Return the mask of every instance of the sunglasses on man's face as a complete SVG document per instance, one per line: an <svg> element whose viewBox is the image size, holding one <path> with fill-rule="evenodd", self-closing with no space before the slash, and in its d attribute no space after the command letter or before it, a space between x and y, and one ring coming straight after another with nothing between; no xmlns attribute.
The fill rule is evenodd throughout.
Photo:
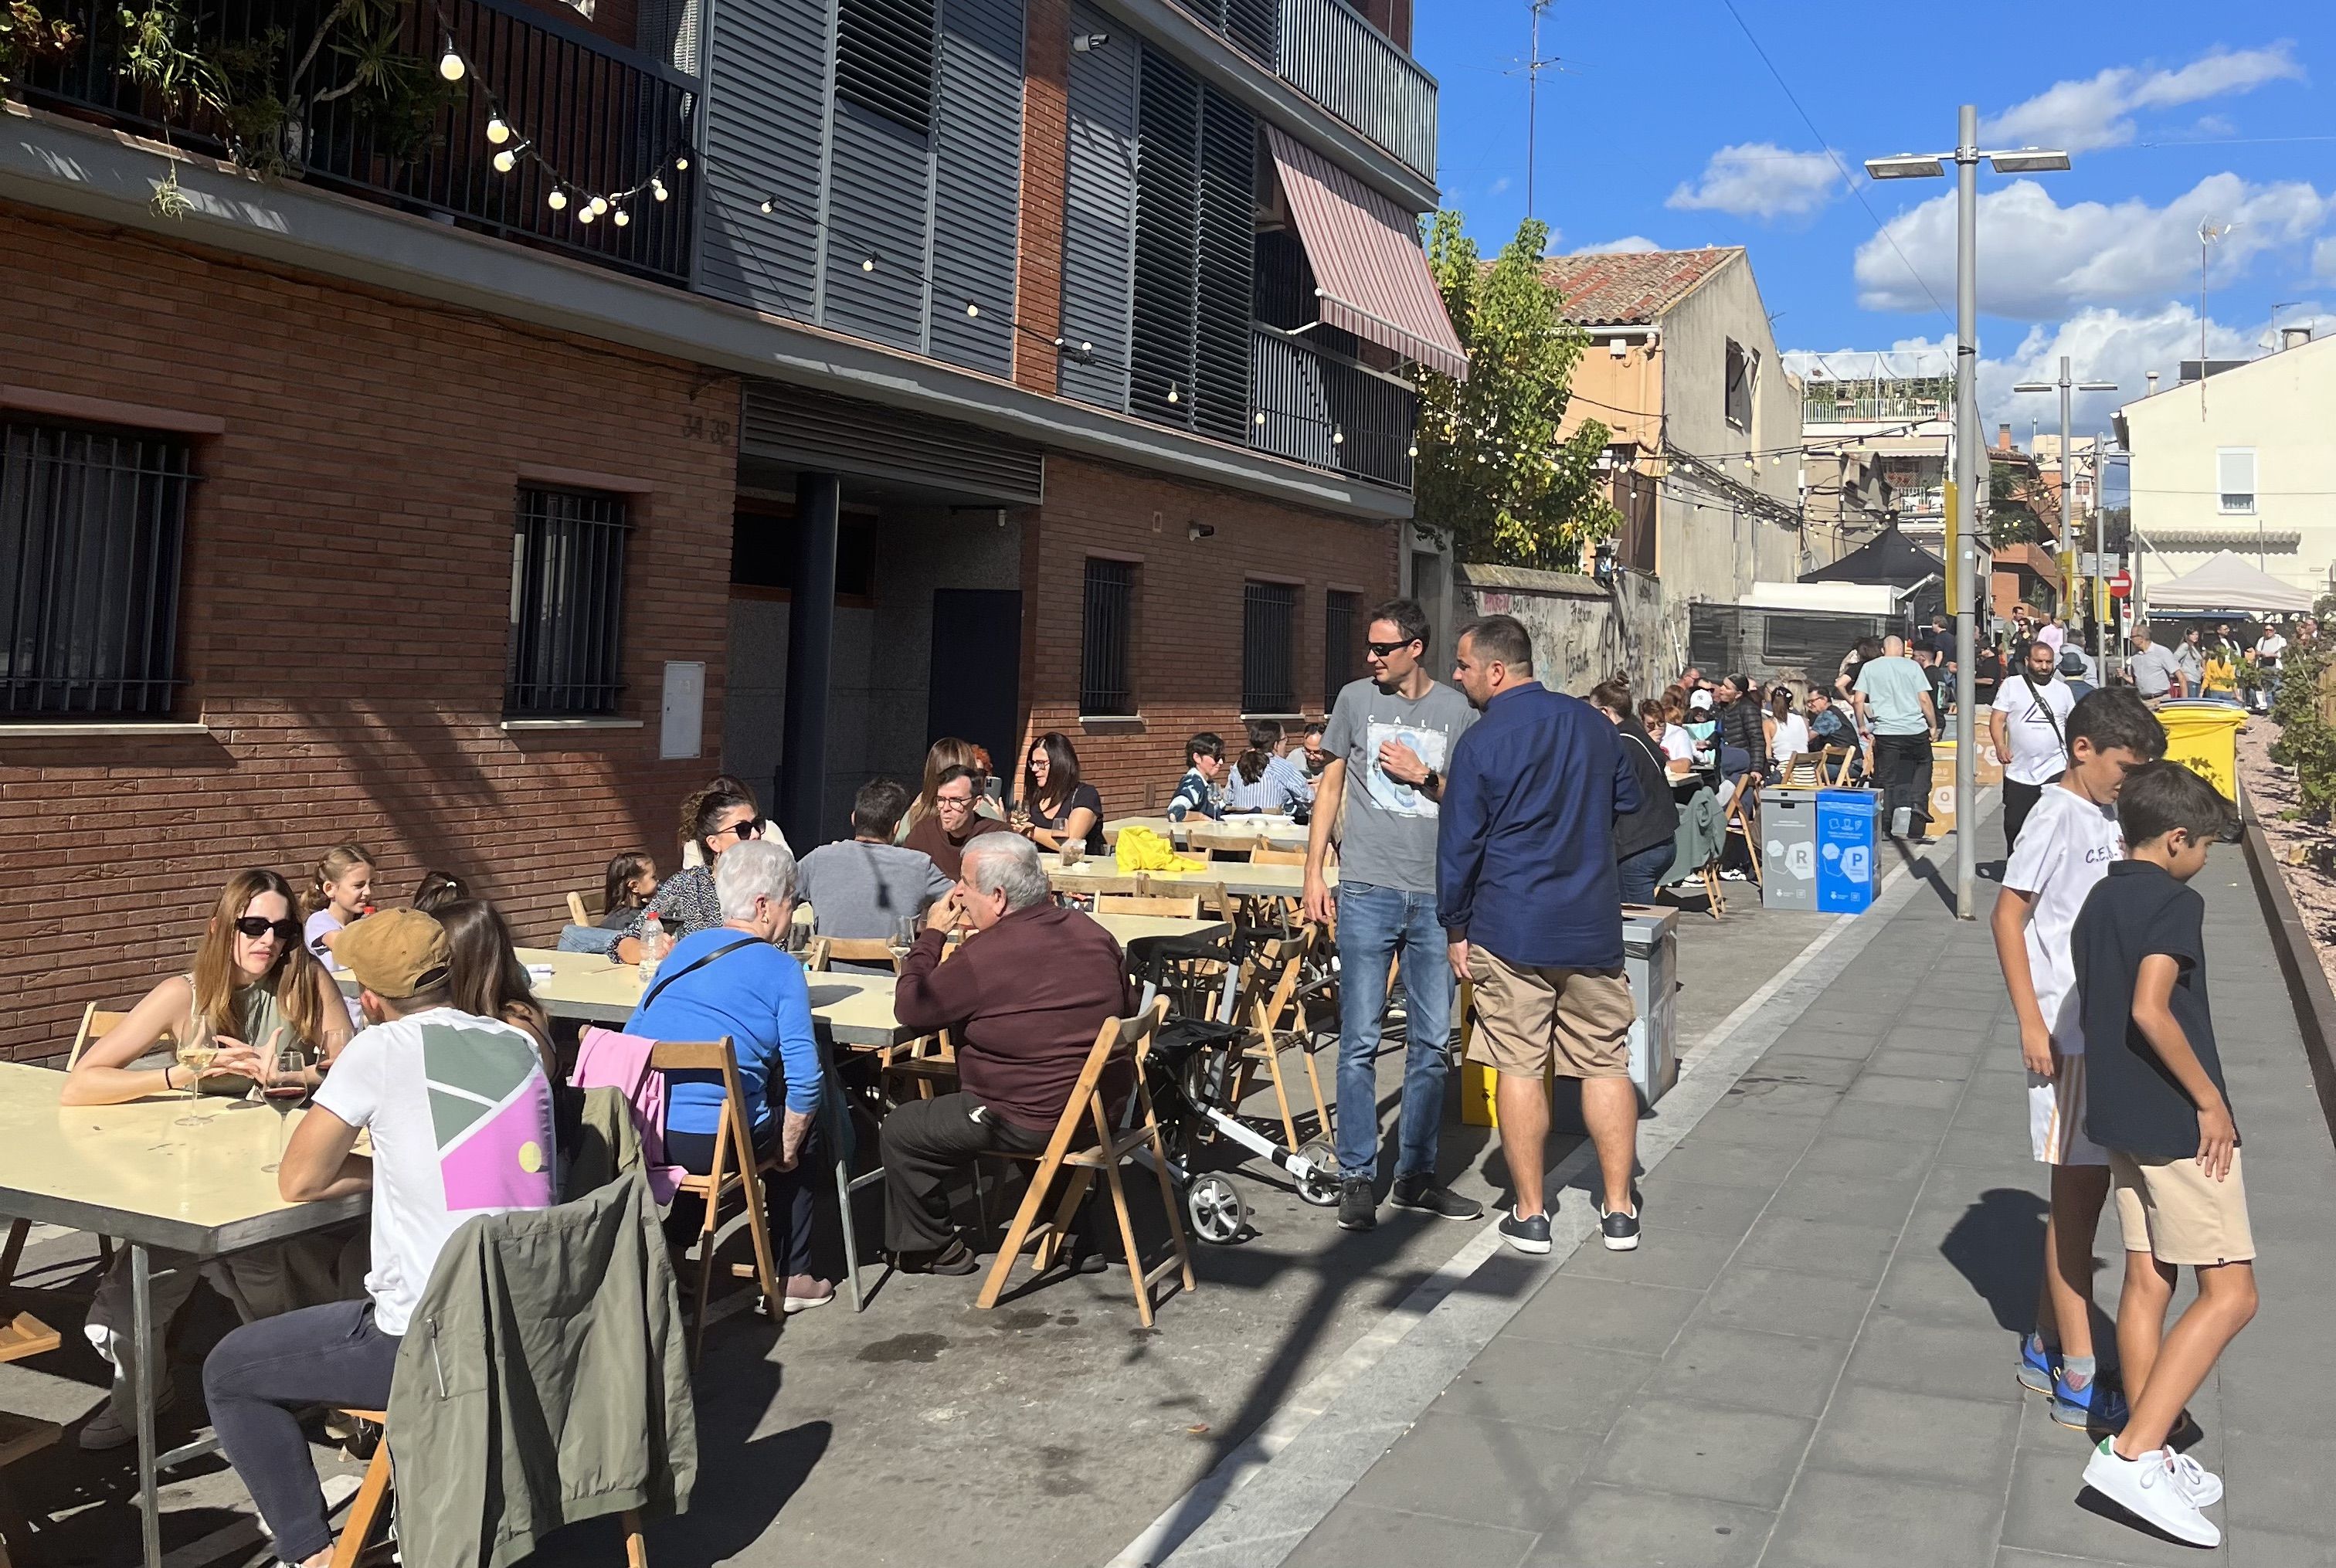
<svg viewBox="0 0 2336 1568"><path fill-rule="evenodd" d="M300 926L291 920L271 921L262 917L244 916L234 921L234 929L243 937L256 940L265 938L272 932L278 940L287 944L297 939L300 933Z"/></svg>
<svg viewBox="0 0 2336 1568"><path fill-rule="evenodd" d="M1388 642L1367 641L1367 650L1372 657L1386 657L1399 650L1411 646L1416 639L1406 638Z"/></svg>

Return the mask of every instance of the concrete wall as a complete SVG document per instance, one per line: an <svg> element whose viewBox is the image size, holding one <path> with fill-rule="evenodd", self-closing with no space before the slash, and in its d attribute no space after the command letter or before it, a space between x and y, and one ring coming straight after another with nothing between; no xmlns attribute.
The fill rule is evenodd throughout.
<svg viewBox="0 0 2336 1568"><path fill-rule="evenodd" d="M1587 576L1500 566L1463 565L1455 575L1463 623L1481 616L1507 613L1523 622L1533 642L1536 674L1545 686L1580 696L1601 680L1617 676L1631 682L1634 696L1650 694L1679 671L1684 657L1672 647L1659 583L1639 573L1617 572L1611 590Z"/></svg>

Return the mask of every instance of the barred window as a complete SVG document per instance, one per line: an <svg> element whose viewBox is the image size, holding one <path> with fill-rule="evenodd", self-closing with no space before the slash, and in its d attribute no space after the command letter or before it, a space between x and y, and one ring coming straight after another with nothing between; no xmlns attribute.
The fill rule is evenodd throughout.
<svg viewBox="0 0 2336 1568"><path fill-rule="evenodd" d="M185 510L191 473L190 445L183 438L142 431L11 419L0 426L0 714L24 717L167 716L176 690L175 657Z"/></svg>
<svg viewBox="0 0 2336 1568"><path fill-rule="evenodd" d="M1299 590L1292 585L1251 581L1244 583L1242 688L1241 711L1245 714L1287 715L1296 711L1293 647Z"/></svg>
<svg viewBox="0 0 2336 1568"><path fill-rule="evenodd" d="M1132 716L1137 712L1132 689L1131 668L1132 628L1136 567L1126 561L1090 559L1085 563L1079 712L1084 716Z"/></svg>
<svg viewBox="0 0 2336 1568"><path fill-rule="evenodd" d="M620 634L626 542L629 529L624 498L596 492L523 487L519 492L512 559L510 656L505 709L511 717L575 717L615 714L620 691Z"/></svg>
<svg viewBox="0 0 2336 1568"><path fill-rule="evenodd" d="M1324 656L1325 682L1323 706L1326 713L1336 705L1338 692L1358 677L1356 652L1356 622L1359 596L1352 592L1331 590L1326 595Z"/></svg>

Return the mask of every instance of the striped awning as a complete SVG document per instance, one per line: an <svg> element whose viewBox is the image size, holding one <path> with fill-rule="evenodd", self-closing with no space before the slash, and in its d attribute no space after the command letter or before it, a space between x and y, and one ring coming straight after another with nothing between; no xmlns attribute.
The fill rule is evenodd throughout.
<svg viewBox="0 0 2336 1568"><path fill-rule="evenodd" d="M1393 351L1431 371L1465 380L1468 365L1429 272L1412 218L1391 200L1276 129L1268 127L1271 151L1316 280L1319 319Z"/></svg>

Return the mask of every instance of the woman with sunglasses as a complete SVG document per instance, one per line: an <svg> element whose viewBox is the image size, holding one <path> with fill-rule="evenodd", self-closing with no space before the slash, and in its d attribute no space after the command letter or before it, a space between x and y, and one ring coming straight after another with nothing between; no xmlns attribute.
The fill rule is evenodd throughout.
<svg viewBox="0 0 2336 1568"><path fill-rule="evenodd" d="M88 1045L66 1075L60 1096L65 1105L108 1105L198 1089L200 1080L225 1092L241 1094L252 1080L274 1080L274 1054L293 1047L329 1063L351 1038L348 1011L328 972L304 945L291 886L272 870L238 872L226 885L200 939L191 972L161 980L112 1030ZM247 1321L332 1297L339 1291L339 1238L321 1236L231 1255L202 1269ZM77 1442L90 1452L120 1447L134 1440L134 1405L129 1395L132 1303L126 1251L97 1287L85 1328L97 1352L116 1367L112 1398L83 1427ZM157 1251L150 1287L157 1341L195 1288L200 1271L194 1259ZM182 1051L198 1041L216 1049L207 1066L200 1069L174 1060L157 1069L133 1066L150 1052L174 1040ZM321 1079L321 1066L310 1066L301 1075L312 1085ZM157 1396L158 1407L170 1402L168 1384Z"/></svg>
<svg viewBox="0 0 2336 1568"><path fill-rule="evenodd" d="M661 883L654 895L618 929L608 951L618 963L634 964L642 959L640 938L648 914L657 915L664 935L674 940L723 924L713 870L721 854L740 842L764 837L766 828L751 797L718 780L687 798L681 810L684 830L699 858Z"/></svg>

